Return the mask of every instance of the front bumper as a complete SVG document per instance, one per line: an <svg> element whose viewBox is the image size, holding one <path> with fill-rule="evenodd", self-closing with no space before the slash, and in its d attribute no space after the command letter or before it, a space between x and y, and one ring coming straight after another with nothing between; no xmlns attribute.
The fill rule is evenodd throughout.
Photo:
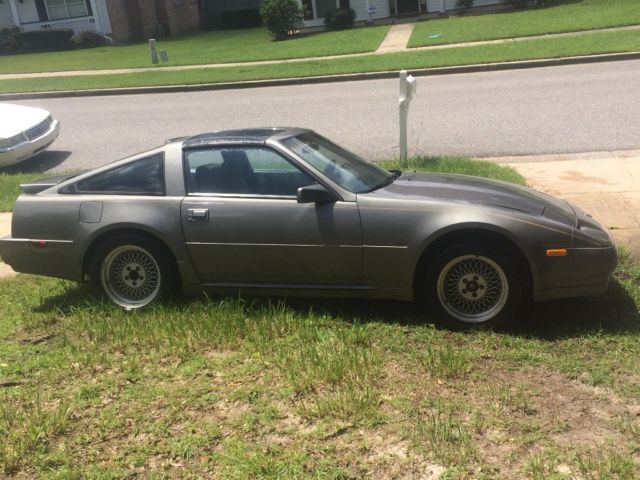
<svg viewBox="0 0 640 480"><path fill-rule="evenodd" d="M49 129L41 136L31 141L25 141L17 145L7 148L0 148L0 168L18 163L28 159L44 150L58 137L60 130L60 122L54 119Z"/></svg>
<svg viewBox="0 0 640 480"><path fill-rule="evenodd" d="M610 246L595 248L570 248L566 259L568 263L565 267L570 270L569 280L564 286L553 288L536 290L532 293L534 301L543 301L552 299L585 296L605 292L612 274L616 267L618 261L617 248L613 242Z"/></svg>

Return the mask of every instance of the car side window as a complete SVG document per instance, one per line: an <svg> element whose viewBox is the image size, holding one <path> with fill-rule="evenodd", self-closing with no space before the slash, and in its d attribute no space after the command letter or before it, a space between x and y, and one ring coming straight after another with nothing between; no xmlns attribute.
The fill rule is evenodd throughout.
<svg viewBox="0 0 640 480"><path fill-rule="evenodd" d="M163 155L159 154L128 163L77 182L67 193L119 194L124 195L165 195L164 170Z"/></svg>
<svg viewBox="0 0 640 480"><path fill-rule="evenodd" d="M228 194L274 196L296 196L298 188L316 183L313 178L273 150L263 147L218 147L186 151L185 155L186 163L187 186L190 194Z"/></svg>

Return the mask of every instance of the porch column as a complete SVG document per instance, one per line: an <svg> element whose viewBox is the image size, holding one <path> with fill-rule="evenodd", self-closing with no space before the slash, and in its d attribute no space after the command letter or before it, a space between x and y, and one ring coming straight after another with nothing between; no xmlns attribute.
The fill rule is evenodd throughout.
<svg viewBox="0 0 640 480"><path fill-rule="evenodd" d="M102 34L103 35L105 35L105 32L103 32L102 24L100 20L99 13L96 3L96 0L89 0L89 4L90 3L93 16L96 27L96 31Z"/></svg>
<svg viewBox="0 0 640 480"><path fill-rule="evenodd" d="M9 5L12 15L14 23L17 26L21 26L20 19L18 13L17 8L15 4L15 0L8 0Z"/></svg>

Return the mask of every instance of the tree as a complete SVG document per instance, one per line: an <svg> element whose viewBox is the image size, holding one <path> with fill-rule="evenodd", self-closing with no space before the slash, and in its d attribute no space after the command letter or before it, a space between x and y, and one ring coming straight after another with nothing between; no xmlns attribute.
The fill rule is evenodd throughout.
<svg viewBox="0 0 640 480"><path fill-rule="evenodd" d="M271 33L272 37L276 40L282 40L287 38L292 35L296 28L301 25L303 18L301 7L297 0L264 0L261 7L260 11L263 21Z"/></svg>

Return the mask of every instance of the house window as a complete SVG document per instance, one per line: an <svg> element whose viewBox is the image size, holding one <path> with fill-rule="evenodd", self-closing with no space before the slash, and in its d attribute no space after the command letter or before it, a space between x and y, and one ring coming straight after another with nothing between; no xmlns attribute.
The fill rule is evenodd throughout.
<svg viewBox="0 0 640 480"><path fill-rule="evenodd" d="M89 15L86 0L46 0L47 11L49 20L53 20L85 16Z"/></svg>
<svg viewBox="0 0 640 480"><path fill-rule="evenodd" d="M302 2L303 16L304 20L311 20L314 18L312 0L302 0Z"/></svg>
<svg viewBox="0 0 640 480"><path fill-rule="evenodd" d="M335 0L316 0L317 18L325 18L327 13L331 10L335 9L337 4Z"/></svg>

